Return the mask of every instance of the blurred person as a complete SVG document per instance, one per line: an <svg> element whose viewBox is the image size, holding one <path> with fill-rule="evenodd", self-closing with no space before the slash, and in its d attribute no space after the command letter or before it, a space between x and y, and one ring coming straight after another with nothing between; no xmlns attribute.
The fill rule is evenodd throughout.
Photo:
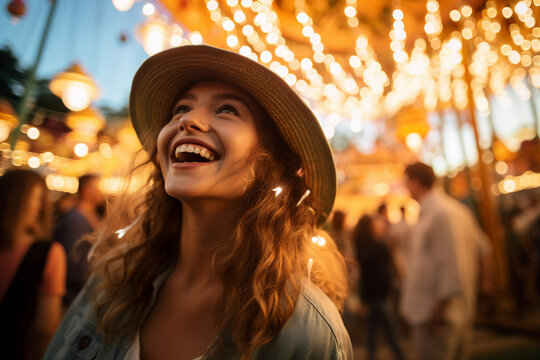
<svg viewBox="0 0 540 360"><path fill-rule="evenodd" d="M483 287L486 292L490 286L490 268L488 267L489 243L470 210L465 206L441 191L434 189L435 176L431 167L417 161L405 169L406 185L412 197L419 202L421 208L418 221L411 229L409 265L403 284L401 303L401 313L411 327L412 345L414 359L423 360L452 359L468 359L467 337L475 315L478 270L479 264L484 265L484 276Z"/></svg>
<svg viewBox="0 0 540 360"><path fill-rule="evenodd" d="M63 359L67 357L122 359L313 359L352 359L352 346L339 312L347 292L345 263L333 240L320 228L332 210L337 184L335 167L330 148L317 119L300 97L280 77L264 66L239 54L205 45L188 45L163 51L146 60L134 77L130 100L130 116L137 134L148 154L149 177L141 193L124 198L90 237L92 265L88 283L73 302L46 354L45 359Z"/></svg>
<svg viewBox="0 0 540 360"><path fill-rule="evenodd" d="M335 210L332 214L331 218L330 227L330 233L336 244L341 253L346 257L350 254L350 242L345 227L346 214L340 210Z"/></svg>
<svg viewBox="0 0 540 360"><path fill-rule="evenodd" d="M62 193L54 203L54 208L53 221L57 222L68 212L76 205L77 200L75 195L70 193Z"/></svg>
<svg viewBox="0 0 540 360"><path fill-rule="evenodd" d="M50 227L50 205L48 201L48 190L42 177L31 170L11 170L0 177L0 238L0 334L2 341L2 359L41 359L61 319L61 300L65 290L66 256L61 245L47 241Z"/></svg>
<svg viewBox="0 0 540 360"><path fill-rule="evenodd" d="M391 240L389 237L390 223L388 217L388 209L387 204L384 202L378 206L376 213L373 218L373 223L375 227L375 231L380 235L382 240L389 246L391 245Z"/></svg>
<svg viewBox="0 0 540 360"><path fill-rule="evenodd" d="M103 202L104 198L99 186L99 177L96 175L88 174L80 177L75 206L62 216L54 232L54 239L64 246L67 257L66 294L62 302L67 308L84 285L89 266L87 255L90 248L90 243L85 240L79 242L84 236L93 232L97 229L99 218L97 209Z"/></svg>
<svg viewBox="0 0 540 360"><path fill-rule="evenodd" d="M400 278L405 276L407 265L406 261L407 261L410 242L409 238L410 234L410 226L406 220L406 208L402 206L400 207L401 217L400 221L394 224L390 224L389 231L389 236L391 239L391 249L395 264Z"/></svg>
<svg viewBox="0 0 540 360"><path fill-rule="evenodd" d="M367 214L360 218L353 231L352 237L356 247L356 257L360 267L360 292L362 300L367 304L367 346L368 360L376 359L376 338L381 327L387 339L395 359L404 359L389 301L392 287L392 282L395 272L391 255L386 245L382 240L381 229L377 229L373 218Z"/></svg>

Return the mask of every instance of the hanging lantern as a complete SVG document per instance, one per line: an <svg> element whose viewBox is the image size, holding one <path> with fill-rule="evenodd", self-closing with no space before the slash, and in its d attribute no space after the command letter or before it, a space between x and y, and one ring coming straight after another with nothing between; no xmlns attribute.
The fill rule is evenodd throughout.
<svg viewBox="0 0 540 360"><path fill-rule="evenodd" d="M8 3L7 8L8 12L15 18L19 18L25 15L26 11L26 6L23 0L13 0Z"/></svg>
<svg viewBox="0 0 540 360"><path fill-rule="evenodd" d="M164 21L158 18L150 19L138 28L138 34L139 40L142 44L144 49L147 54L152 55L164 50L167 46L171 35L168 24Z"/></svg>
<svg viewBox="0 0 540 360"><path fill-rule="evenodd" d="M53 78L50 83L50 90L56 95L61 98L66 107L73 111L79 111L87 108L92 101L98 97L98 89L96 85L90 77L85 72L79 64L75 63L70 68Z"/></svg>
<svg viewBox="0 0 540 360"><path fill-rule="evenodd" d="M66 123L73 131L67 134L66 141L71 144L77 144L82 143L92 145L97 142L97 133L102 129L105 124L104 118L95 110L89 107L79 112L72 112L67 116Z"/></svg>
<svg viewBox="0 0 540 360"><path fill-rule="evenodd" d="M421 107L410 107L399 112L396 117L395 120L396 135L397 139L403 142L414 152L419 152L422 146L423 139L427 136L430 128L427 122L427 114L425 109Z"/></svg>
<svg viewBox="0 0 540 360"><path fill-rule="evenodd" d="M112 2L115 8L119 11L124 12L129 10L132 6L134 2L134 0L112 0Z"/></svg>
<svg viewBox="0 0 540 360"><path fill-rule="evenodd" d="M11 130L17 126L18 122L15 112L10 103L3 99L1 99L0 102L0 142L6 140L9 136Z"/></svg>

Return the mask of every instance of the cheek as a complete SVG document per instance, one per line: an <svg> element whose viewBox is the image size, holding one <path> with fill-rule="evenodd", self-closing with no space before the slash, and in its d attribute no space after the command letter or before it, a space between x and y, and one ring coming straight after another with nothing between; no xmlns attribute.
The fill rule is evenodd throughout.
<svg viewBox="0 0 540 360"><path fill-rule="evenodd" d="M168 160L169 155L168 152L168 145L170 141L174 135L174 131L171 130L171 126L172 125L168 124L162 128L158 135L156 144L157 150L156 159L162 169L164 168Z"/></svg>

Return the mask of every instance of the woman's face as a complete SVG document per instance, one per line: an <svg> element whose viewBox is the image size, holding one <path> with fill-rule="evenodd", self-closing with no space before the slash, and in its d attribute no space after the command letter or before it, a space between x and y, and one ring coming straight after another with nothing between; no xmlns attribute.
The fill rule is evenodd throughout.
<svg viewBox="0 0 540 360"><path fill-rule="evenodd" d="M197 199L233 199L241 196L248 185L248 175L251 169L253 156L258 148L260 141L256 128L256 121L262 121L263 112L258 104L242 91L226 83L215 81L204 81L196 84L181 97L174 108L170 121L160 131L157 141L158 158L165 184L165 190L171 196L180 200Z"/></svg>

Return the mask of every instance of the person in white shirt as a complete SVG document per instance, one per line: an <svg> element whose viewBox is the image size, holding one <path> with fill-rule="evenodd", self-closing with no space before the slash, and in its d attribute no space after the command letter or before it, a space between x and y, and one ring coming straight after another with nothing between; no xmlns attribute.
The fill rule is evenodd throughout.
<svg viewBox="0 0 540 360"><path fill-rule="evenodd" d="M464 205L442 192L434 188L435 176L430 166L418 162L407 167L405 171L407 187L412 197L419 202L421 209L418 221L411 229L408 268L404 281L400 308L402 315L411 327L413 359L423 360L452 359L463 359L468 357L466 339L475 315L477 281L479 264L489 264L485 260L490 253L490 245L485 235L478 225L471 211ZM482 272L488 278L490 270L485 266ZM487 279L483 285L487 289Z"/></svg>

